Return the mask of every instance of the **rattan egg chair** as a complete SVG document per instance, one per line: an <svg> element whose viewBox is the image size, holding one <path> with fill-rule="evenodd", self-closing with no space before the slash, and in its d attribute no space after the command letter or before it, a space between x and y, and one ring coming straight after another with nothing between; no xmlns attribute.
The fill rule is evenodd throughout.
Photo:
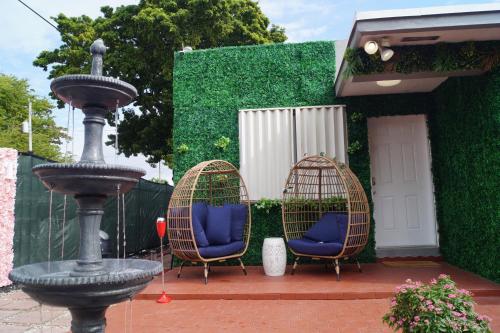
<svg viewBox="0 0 500 333"><path fill-rule="evenodd" d="M364 248L368 240L370 225L370 215L367 197L359 181L347 165L324 156L310 156L304 158L291 168L283 193L282 216L284 231L288 246L295 257L292 272L293 276L301 257L308 257L328 261L333 260L338 281L340 279L339 258L354 258L360 272L361 267L356 257Z"/></svg>
<svg viewBox="0 0 500 333"><path fill-rule="evenodd" d="M213 160L200 163L185 173L174 189L169 205L167 215L167 231L173 255L182 260L178 274L179 279L185 262L198 263L203 263L205 285L208 281L209 263L231 259L237 259L245 275L247 274L241 258L245 253L249 243L251 223L251 213L247 190L244 181L238 171L231 163L221 160ZM230 242L214 243L213 238L227 237L226 223L228 209L233 219L237 215L240 219L240 224L235 228L235 219L231 220ZM220 217L209 212L225 211ZM208 213L203 217L203 207L207 207ZM217 228L224 228L223 232L219 232ZM212 230L226 235L221 236ZM213 239L208 238L210 231ZM236 235L232 235L237 228ZM203 218L207 220L203 223Z"/></svg>

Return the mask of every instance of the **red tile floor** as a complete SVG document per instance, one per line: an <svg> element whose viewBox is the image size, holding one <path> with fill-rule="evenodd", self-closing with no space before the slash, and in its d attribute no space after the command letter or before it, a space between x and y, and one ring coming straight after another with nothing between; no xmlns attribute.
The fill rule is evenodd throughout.
<svg viewBox="0 0 500 333"><path fill-rule="evenodd" d="M202 267L185 267L180 279L176 278L177 270L166 273L167 292L175 299L170 304L159 304L154 301L161 291L161 279L157 278L131 303L122 303L111 308L108 312L108 333L129 332L283 332L391 332L380 320L389 307L389 298L393 293L394 288L408 278L416 280L427 281L441 273L450 274L460 287L474 291L478 312L493 317L492 332L500 332L500 285L494 283L444 263L439 263L430 267L388 267L380 263L363 265L363 273L358 273L354 266L347 265L343 268L341 281L337 282L331 268L327 272L322 265L300 265L294 276L270 277L265 276L261 267L248 267L248 276L244 276L238 267L215 266L210 274L208 286L202 283Z"/></svg>

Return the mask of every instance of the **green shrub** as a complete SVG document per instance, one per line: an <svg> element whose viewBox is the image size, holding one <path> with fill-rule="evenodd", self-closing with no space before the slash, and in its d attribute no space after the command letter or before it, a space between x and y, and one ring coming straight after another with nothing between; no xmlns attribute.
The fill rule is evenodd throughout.
<svg viewBox="0 0 500 333"><path fill-rule="evenodd" d="M473 308L474 303L469 291L462 289L457 289L455 282L451 280L449 276L443 274L437 279L433 279L428 285L420 282L414 282L409 279L402 285L396 288L396 295L392 298L390 311L383 316L383 321L396 331L401 330L405 333L435 333L439 332L450 333L460 333L464 332L479 333L490 333L489 324L491 320L488 316L478 315Z"/></svg>

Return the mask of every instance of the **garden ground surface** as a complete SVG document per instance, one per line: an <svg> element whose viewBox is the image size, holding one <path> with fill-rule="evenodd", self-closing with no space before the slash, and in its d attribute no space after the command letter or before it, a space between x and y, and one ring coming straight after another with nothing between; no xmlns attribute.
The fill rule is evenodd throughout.
<svg viewBox="0 0 500 333"><path fill-rule="evenodd" d="M181 278L177 280L177 270L166 272L167 291L174 299L170 304L159 304L154 301L161 291L161 279L157 278L132 302L121 303L109 309L107 315L108 322L107 333L140 332L150 333L161 332L323 332L392 332L382 324L381 318L389 307L389 299L395 287L409 278L426 282L441 273L450 274L460 287L475 292L476 310L493 318L492 327L493 332L500 332L500 285L491 282L442 262L402 267L396 267L379 263L363 265L363 273L358 273L353 265L344 265L342 272L342 280L337 282L331 265L326 271L323 265L299 265L295 276L288 274L282 277L266 277L261 267L248 267L248 276L244 276L238 267L214 266L209 276L208 286L202 283L202 267L185 267ZM0 293L0 333L34 332L68 332L70 321L69 313L64 309L40 306L18 289L7 293Z"/></svg>

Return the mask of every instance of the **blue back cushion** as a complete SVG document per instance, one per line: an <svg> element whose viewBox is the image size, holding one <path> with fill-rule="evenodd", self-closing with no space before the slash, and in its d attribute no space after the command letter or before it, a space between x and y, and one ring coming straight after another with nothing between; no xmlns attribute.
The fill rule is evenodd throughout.
<svg viewBox="0 0 500 333"><path fill-rule="evenodd" d="M197 246L202 247L208 246L209 242L206 236L205 229L207 217L207 207L205 203L196 203L192 205L192 221L193 231Z"/></svg>
<svg viewBox="0 0 500 333"><path fill-rule="evenodd" d="M342 243L344 242L347 230L347 215L343 214L339 214L328 212L321 217L319 221L314 224L304 235L305 238L313 240L317 242L337 242Z"/></svg>
<svg viewBox="0 0 500 333"><path fill-rule="evenodd" d="M207 208L208 208L207 221L206 234L208 241L211 245L218 245L227 244L231 242L231 207L225 206L220 207L216 207L208 205Z"/></svg>
<svg viewBox="0 0 500 333"><path fill-rule="evenodd" d="M240 204L228 204L224 205L231 209L231 241L242 241L243 239L244 229L247 221L248 209L246 205Z"/></svg>
<svg viewBox="0 0 500 333"><path fill-rule="evenodd" d="M335 214L336 216L337 223L339 227L339 237L338 241L343 244L345 240L347 234L348 222L348 215L346 214Z"/></svg>

